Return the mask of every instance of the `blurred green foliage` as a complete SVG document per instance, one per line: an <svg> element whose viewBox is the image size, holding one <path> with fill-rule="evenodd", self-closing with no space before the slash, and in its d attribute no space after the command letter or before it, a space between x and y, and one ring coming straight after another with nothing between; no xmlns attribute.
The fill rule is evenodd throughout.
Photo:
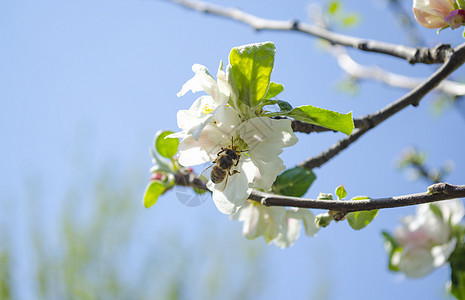
<svg viewBox="0 0 465 300"><path fill-rule="evenodd" d="M29 230L26 237L32 247L25 251L14 248L3 227L0 231L0 299L13 299L26 284L28 278L18 279L18 267L16 263L26 251L33 263L28 270L34 288L31 292L35 299L190 299L216 299L228 295L229 299L254 298L263 286L255 278L266 278L263 269L263 258L261 244L248 242L240 236L225 232L211 231L211 224L205 223L202 231L194 241L189 241L184 234L169 228L156 229L152 221L153 230L147 230L151 235L141 233L140 227L148 228L146 224L141 224L141 217L148 212L141 203L134 186L117 184L108 176L102 176L97 182L90 182L91 190L70 188L57 205L60 209L60 216L55 218L55 226L51 229L46 226L49 222L47 214L40 213L41 209L38 199L28 201L31 214L24 212L29 224ZM217 243L224 239L224 234L232 236L227 242ZM6 219L6 229L12 230L13 226Z"/></svg>

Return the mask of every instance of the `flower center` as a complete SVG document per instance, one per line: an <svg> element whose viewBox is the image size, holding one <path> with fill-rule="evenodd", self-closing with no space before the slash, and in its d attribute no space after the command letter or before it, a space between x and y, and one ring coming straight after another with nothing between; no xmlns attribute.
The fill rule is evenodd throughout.
<svg viewBox="0 0 465 300"><path fill-rule="evenodd" d="M208 104L206 104L202 109L202 113L207 114L211 113L211 112L215 110Z"/></svg>

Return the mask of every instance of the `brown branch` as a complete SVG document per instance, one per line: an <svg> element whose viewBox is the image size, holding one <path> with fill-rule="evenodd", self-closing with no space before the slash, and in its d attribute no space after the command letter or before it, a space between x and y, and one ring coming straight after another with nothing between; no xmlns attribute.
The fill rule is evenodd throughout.
<svg viewBox="0 0 465 300"><path fill-rule="evenodd" d="M295 31L323 39L334 45L339 45L359 49L364 51L380 53L404 59L413 64L417 63L432 64L443 63L452 52L450 45L445 45L441 44L433 48L423 48L425 47L414 48L396 44L391 44L379 41L363 39L335 33L317 26L297 21L283 21L261 18L247 13L235 8L229 8L201 1L193 0L170 0L170 1L191 9L206 13L224 17L249 25L256 30L266 30Z"/></svg>
<svg viewBox="0 0 465 300"><path fill-rule="evenodd" d="M430 193L419 193L385 198L351 201L345 201L310 199L278 195L256 191L254 190L248 199L259 202L267 206L283 206L307 208L332 210L344 213L367 210L390 208L408 206L439 201L458 198L465 197L465 185L451 185L447 183L438 183L429 187ZM197 178L194 174L189 172L183 173L178 172L175 176L175 183L178 185L194 187L205 190L208 190L204 181Z"/></svg>
<svg viewBox="0 0 465 300"><path fill-rule="evenodd" d="M356 211L391 208L415 205L465 197L465 185L451 185L447 183L440 183L429 187L436 192L429 194L425 192L421 193L399 196L375 199L351 201L343 201L308 199L275 195L263 193L255 193L256 198L252 200L258 201L267 206L286 206L321 209L326 209L346 213Z"/></svg>
<svg viewBox="0 0 465 300"><path fill-rule="evenodd" d="M455 48L453 53L446 62L423 83L399 99L379 111L356 120L355 125L357 128L351 135L339 141L327 150L317 156L302 162L299 166L311 169L321 166L347 147L372 128L378 125L385 120L410 105L417 106L423 97L438 85L460 66L465 63L465 43Z"/></svg>

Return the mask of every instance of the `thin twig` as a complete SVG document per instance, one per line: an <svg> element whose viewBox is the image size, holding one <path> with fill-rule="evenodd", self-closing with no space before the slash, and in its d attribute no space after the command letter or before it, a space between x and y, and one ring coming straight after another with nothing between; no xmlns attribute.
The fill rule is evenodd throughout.
<svg viewBox="0 0 465 300"><path fill-rule="evenodd" d="M319 167L325 163L347 147L372 128L378 125L383 121L410 105L417 106L423 97L438 85L460 66L465 63L465 43L454 49L454 52L447 61L422 84L399 99L379 111L357 120L356 124L357 128L351 135L339 141L334 145L319 155L304 161L299 166L311 169Z"/></svg>
<svg viewBox="0 0 465 300"><path fill-rule="evenodd" d="M283 206L307 208L332 210L346 213L356 211L390 208L408 206L439 201L458 198L465 197L465 185L452 185L445 183L438 183L429 187L430 193L421 193L375 199L351 201L341 201L329 200L309 199L294 197L278 195L256 191L253 191L248 199L259 202L267 206ZM187 173L177 173L175 176L175 183L178 185L194 187L208 191L205 182L196 177L194 173Z"/></svg>
<svg viewBox="0 0 465 300"><path fill-rule="evenodd" d="M323 39L334 45L339 45L359 49L364 51L380 53L404 59L413 64L417 63L432 64L443 63L452 51L449 45L442 44L432 48L423 48L425 47L414 48L396 44L391 44L379 41L363 39L335 33L320 27L294 20L288 21L283 21L261 18L245 12L236 8L230 8L201 1L191 0L170 0L170 1L191 9L235 20L249 25L257 31L264 30L295 31Z"/></svg>

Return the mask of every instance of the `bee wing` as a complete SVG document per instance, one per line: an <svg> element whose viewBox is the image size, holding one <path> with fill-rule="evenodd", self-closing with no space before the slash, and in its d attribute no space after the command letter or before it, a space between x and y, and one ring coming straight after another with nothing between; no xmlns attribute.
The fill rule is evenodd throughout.
<svg viewBox="0 0 465 300"><path fill-rule="evenodd" d="M230 175L226 174L226 177L224 181L223 180L224 184L222 183L219 184L223 184L223 185L219 190L222 192L225 190L229 176Z"/></svg>
<svg viewBox="0 0 465 300"><path fill-rule="evenodd" d="M211 179L210 178L211 168L216 164L213 164L203 170L199 176L199 178L203 178L207 180L207 181Z"/></svg>

